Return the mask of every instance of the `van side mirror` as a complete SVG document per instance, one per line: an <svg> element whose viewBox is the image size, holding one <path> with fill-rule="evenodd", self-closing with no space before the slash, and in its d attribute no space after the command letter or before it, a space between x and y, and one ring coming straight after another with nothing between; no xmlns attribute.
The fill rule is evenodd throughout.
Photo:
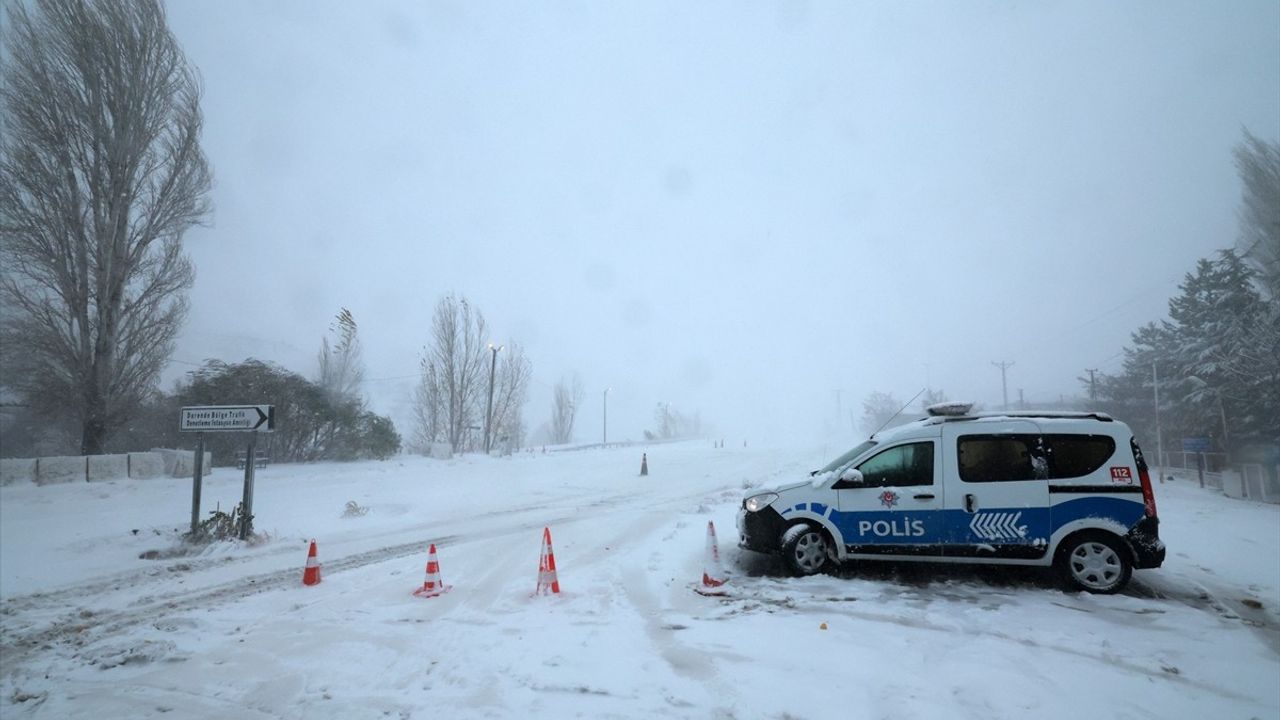
<svg viewBox="0 0 1280 720"><path fill-rule="evenodd" d="M840 485L845 487L864 484L865 480L863 475L858 469L850 467L845 469L839 477Z"/></svg>

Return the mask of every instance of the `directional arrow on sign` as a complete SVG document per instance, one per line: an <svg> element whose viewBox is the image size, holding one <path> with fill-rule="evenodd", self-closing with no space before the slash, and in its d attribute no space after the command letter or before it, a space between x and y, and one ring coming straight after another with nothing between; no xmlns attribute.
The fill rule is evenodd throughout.
<svg viewBox="0 0 1280 720"><path fill-rule="evenodd" d="M274 407L270 405L257 405L253 406L208 406L186 407L181 409L180 431L189 432L269 432L274 430Z"/></svg>

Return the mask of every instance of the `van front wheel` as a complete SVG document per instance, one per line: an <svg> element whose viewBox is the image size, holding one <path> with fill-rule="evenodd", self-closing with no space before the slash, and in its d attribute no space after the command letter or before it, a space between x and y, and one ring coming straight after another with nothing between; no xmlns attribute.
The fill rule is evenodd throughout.
<svg viewBox="0 0 1280 720"><path fill-rule="evenodd" d="M829 565L829 543L821 531L807 524L801 524L790 527L782 538L782 554L791 572L801 576L817 574Z"/></svg>
<svg viewBox="0 0 1280 720"><path fill-rule="evenodd" d="M1103 533L1088 532L1069 537L1058 555L1057 570L1070 588L1098 594L1114 594L1126 586L1132 574L1132 564L1127 550L1119 540Z"/></svg>

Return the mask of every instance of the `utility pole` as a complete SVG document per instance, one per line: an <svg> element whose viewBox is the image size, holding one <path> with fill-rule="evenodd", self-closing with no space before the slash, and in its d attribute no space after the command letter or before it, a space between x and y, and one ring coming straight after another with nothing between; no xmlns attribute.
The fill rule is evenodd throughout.
<svg viewBox="0 0 1280 720"><path fill-rule="evenodd" d="M1003 361L999 362L991 361L993 366L1000 368L1002 377L1002 393L1003 409L1008 411L1007 380L1006 372L1008 368L1016 364L1012 361Z"/></svg>
<svg viewBox="0 0 1280 720"><path fill-rule="evenodd" d="M603 392L603 433L602 444L607 446L607 399L608 393L611 388L605 388Z"/></svg>
<svg viewBox="0 0 1280 720"><path fill-rule="evenodd" d="M1086 371L1089 375L1089 386L1090 400L1096 402L1096 384L1095 373L1099 371L1096 369L1086 369Z"/></svg>
<svg viewBox="0 0 1280 720"><path fill-rule="evenodd" d="M1019 404L1019 408L1022 410L1026 410L1026 405L1024 397L1024 392L1022 388L1018 388Z"/></svg>
<svg viewBox="0 0 1280 720"><path fill-rule="evenodd" d="M492 434L492 409L496 364L496 353L506 347L502 345L496 346L492 343L489 343L488 348L491 352L492 357L491 362L491 371L489 387L485 432L485 441L484 445L486 455L490 453Z"/></svg>
<svg viewBox="0 0 1280 720"><path fill-rule="evenodd" d="M1160 482L1164 483L1163 462L1162 437L1160 420L1159 386L1157 364L1153 360L1153 381L1157 443L1157 464Z"/></svg>

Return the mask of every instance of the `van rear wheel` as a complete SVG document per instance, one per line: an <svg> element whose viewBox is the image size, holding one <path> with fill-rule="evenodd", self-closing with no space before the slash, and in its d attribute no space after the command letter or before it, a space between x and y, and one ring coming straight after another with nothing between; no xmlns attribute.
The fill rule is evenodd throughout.
<svg viewBox="0 0 1280 720"><path fill-rule="evenodd" d="M1098 594L1114 594L1126 586L1132 574L1132 564L1127 550L1117 538L1101 533L1092 532L1078 534L1068 539L1058 555L1057 564L1059 573L1070 588Z"/></svg>
<svg viewBox="0 0 1280 720"><path fill-rule="evenodd" d="M784 535L781 549L785 561L794 574L802 576L815 574L828 567L830 560L829 544L824 534L819 530L807 524L792 526Z"/></svg>

